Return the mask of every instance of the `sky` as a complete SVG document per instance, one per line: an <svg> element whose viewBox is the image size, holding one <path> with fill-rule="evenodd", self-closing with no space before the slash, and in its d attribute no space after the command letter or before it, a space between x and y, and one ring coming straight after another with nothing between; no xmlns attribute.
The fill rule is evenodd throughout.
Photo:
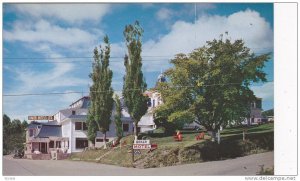
<svg viewBox="0 0 300 181"><path fill-rule="evenodd" d="M153 87L159 74L173 66L168 62L178 53L190 53L193 49L204 46L207 41L219 38L221 34L228 32L227 38L234 39L243 39L246 45L256 54L271 53L271 57L264 68L268 82L252 84L251 88L257 97L263 98L263 110L274 108L274 92L273 35L274 31L273 20L273 4L269 3L214 3L210 4L204 3L151 3L77 4L21 4L3 3L3 113L14 119L24 120L30 115L53 115L61 109L67 108L71 103L77 100L83 95L88 95L89 86L91 82L89 76L93 59L93 50L101 44L104 36L108 35L111 45L111 68L113 72L113 78L112 85L115 91L120 93L122 89L125 70L123 60L126 51L123 34L125 25L131 24L138 20L144 29L142 54L143 60L143 72L149 89ZM44 93L65 93L67 94L7 96L8 95L33 94L42 94ZM69 92L81 92L79 93L67 93Z"/></svg>

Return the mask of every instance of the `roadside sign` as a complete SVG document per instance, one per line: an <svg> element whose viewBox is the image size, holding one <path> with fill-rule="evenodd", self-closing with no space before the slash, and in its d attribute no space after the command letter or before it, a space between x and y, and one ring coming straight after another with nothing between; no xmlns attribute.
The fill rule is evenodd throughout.
<svg viewBox="0 0 300 181"><path fill-rule="evenodd" d="M151 149L151 145L149 144L133 144L133 149Z"/></svg>
<svg viewBox="0 0 300 181"><path fill-rule="evenodd" d="M141 154L141 151L139 150L134 150L134 154L136 155Z"/></svg>
<svg viewBox="0 0 300 181"><path fill-rule="evenodd" d="M150 140L134 140L134 144L150 144Z"/></svg>

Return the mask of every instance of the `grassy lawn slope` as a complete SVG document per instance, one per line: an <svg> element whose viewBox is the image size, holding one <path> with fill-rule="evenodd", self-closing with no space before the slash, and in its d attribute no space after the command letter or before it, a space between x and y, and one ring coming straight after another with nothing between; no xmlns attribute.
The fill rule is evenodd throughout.
<svg viewBox="0 0 300 181"><path fill-rule="evenodd" d="M168 136L158 130L153 133L145 134L141 134L139 139L149 139L152 144L157 144L158 148L151 152L147 150L141 150L141 155L135 155L135 162L132 164L131 144L133 140L133 136L129 136L122 138L121 142L125 145L105 150L101 149L95 150L88 150L82 153L76 153L71 155L70 160L76 160L89 161L128 167L148 168L168 166L189 163L193 163L206 161L219 160L238 157L258 153L274 150L274 128L272 123L256 126L248 127L246 133L246 140L243 142L243 127L224 129L221 133L221 143L219 144L210 141L210 136L206 133L204 140L196 140L195 136L199 134L199 131L182 131L183 137L183 141L180 142L174 141L173 136Z"/></svg>

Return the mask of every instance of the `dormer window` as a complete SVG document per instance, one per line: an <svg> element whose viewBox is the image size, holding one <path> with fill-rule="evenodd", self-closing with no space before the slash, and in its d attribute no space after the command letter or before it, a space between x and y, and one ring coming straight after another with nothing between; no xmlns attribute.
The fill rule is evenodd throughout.
<svg viewBox="0 0 300 181"><path fill-rule="evenodd" d="M72 112L72 115L76 115L76 111L74 109Z"/></svg>

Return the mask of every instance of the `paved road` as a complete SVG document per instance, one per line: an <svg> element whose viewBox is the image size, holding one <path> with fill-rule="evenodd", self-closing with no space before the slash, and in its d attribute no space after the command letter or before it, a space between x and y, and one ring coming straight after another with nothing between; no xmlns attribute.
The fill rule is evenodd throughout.
<svg viewBox="0 0 300 181"><path fill-rule="evenodd" d="M14 159L8 156L3 157L3 175L6 176L121 176L133 176L137 175L148 176L153 176L162 175L168 176L177 175L192 176L196 175L200 176L211 175L255 175L260 168L259 165L265 165L265 168L270 167L274 165L274 153L271 152L258 154L226 160L192 164L182 165L169 167L145 169L127 168L110 165L76 161L60 160L57 161L53 160L36 160L18 159Z"/></svg>

